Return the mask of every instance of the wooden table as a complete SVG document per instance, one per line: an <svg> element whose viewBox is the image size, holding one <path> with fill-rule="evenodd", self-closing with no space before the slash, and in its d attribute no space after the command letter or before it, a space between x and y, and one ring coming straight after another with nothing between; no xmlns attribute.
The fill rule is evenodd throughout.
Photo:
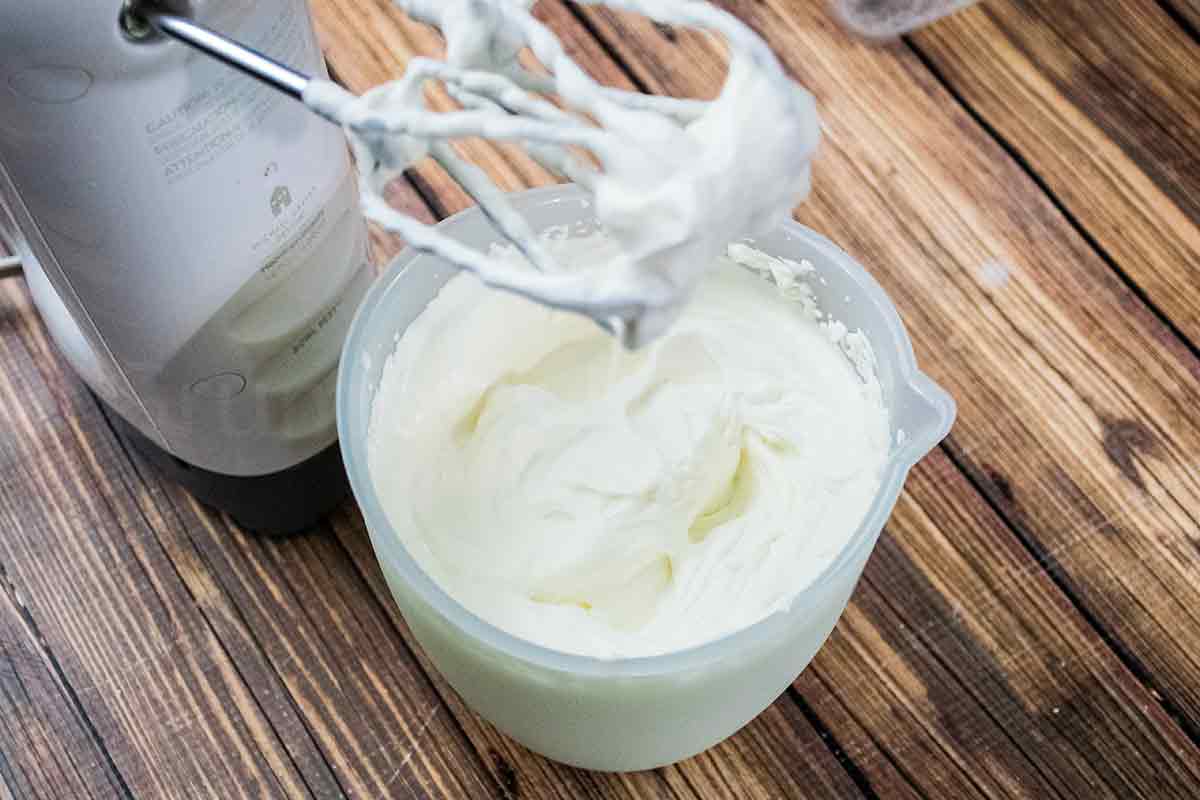
<svg viewBox="0 0 1200 800"><path fill-rule="evenodd" d="M729 6L765 35L798 79L817 94L827 134L801 221L829 235L874 270L903 312L922 365L959 400L960 418L947 442L917 467L839 627L796 685L743 731L707 753L668 768L628 775L586 773L549 762L512 743L467 709L421 654L384 588L356 509L349 503L315 534L278 543L249 537L152 473L129 449L54 349L19 279L0 285L0 798L233 797L1085 797L1200 797L1200 199L1200 7L1195 0L993 0L884 49L860 46L833 26L816 0L741 0ZM620 15L542 0L539 13L595 75L614 84L695 96L712 95L723 61L709 39ZM410 55L439 53L439 39L378 0L313 0L333 74L356 90L398 75ZM421 167L397 191L397 201L431 220L463 208L466 199L437 172ZM508 189L550 180L519 152L472 141L466 147Z"/></svg>

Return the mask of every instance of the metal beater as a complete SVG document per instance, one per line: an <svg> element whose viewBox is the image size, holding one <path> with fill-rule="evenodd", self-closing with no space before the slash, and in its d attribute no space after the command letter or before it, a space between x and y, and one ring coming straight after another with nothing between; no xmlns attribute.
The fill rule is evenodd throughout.
<svg viewBox="0 0 1200 800"><path fill-rule="evenodd" d="M129 0L121 26L135 41L164 35L193 47L299 100L346 130L358 160L361 198L366 215L414 246L475 274L492 286L532 298L546 305L587 315L631 347L645 342L638 325L647 308L638 297L579 292L580 276L565 273L543 249L532 230L480 168L462 159L450 146L451 139L470 136L523 142L531 156L549 170L591 190L600 174L589 151L603 166L631 144L595 120L614 114L653 115L682 127L704 115L707 102L647 95L600 86L567 55L557 37L531 14L524 0L394 0L412 18L439 27L447 40L447 62L418 58L410 61L403 77L358 97L326 81L314 79L168 9L160 0ZM499 233L519 250L534 269L499 266L491 258L390 207L383 199L383 186L417 159L431 157L473 198ZM694 0L609 0L608 5L643 14L662 23L697 27L722 34L732 50L786 80L777 60L760 38L735 17L707 3ZM462 110L441 113L424 106L422 86L428 80L440 80ZM519 62L518 52L527 46L551 74L534 73ZM569 111L545 98L556 94ZM564 291L546 291L549 280Z"/></svg>

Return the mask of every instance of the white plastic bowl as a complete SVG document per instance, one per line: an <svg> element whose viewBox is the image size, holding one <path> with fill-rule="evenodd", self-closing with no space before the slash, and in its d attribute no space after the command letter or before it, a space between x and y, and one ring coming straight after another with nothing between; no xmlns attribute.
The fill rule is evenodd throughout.
<svg viewBox="0 0 1200 800"><path fill-rule="evenodd" d="M878 362L878 374L891 417L894 445L876 498L855 535L816 581L798 592L791 607L729 636L694 648L653 657L607 660L562 653L519 639L472 614L433 582L407 551L385 515L368 469L365 447L375 386L399 335L456 272L440 260L408 249L400 254L367 293L352 324L342 355L337 391L337 417L342 454L376 554L398 606L430 659L471 707L517 741L555 760L590 769L635 770L664 765L695 754L731 735L774 701L809 663L838 620L899 493L908 470L947 434L956 412L952 399L916 367L911 345L895 309L879 285L849 256L813 231L791 222L753 243L766 252L796 260L809 259L825 282L811 281L823 309L870 337ZM587 196L572 186L554 186L510 196L535 229L592 222ZM441 230L473 246L485 247L499 238L480 213L473 208L442 222Z"/></svg>

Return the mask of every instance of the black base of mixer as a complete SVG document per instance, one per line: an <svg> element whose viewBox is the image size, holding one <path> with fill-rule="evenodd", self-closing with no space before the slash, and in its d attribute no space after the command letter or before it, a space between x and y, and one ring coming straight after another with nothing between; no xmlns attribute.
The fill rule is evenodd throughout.
<svg viewBox="0 0 1200 800"><path fill-rule="evenodd" d="M157 445L123 419L120 414L109 409L109 417L140 454L171 480L181 485L202 503L229 514L238 525L251 533L268 536L285 536L303 532L321 520L344 500L350 491L337 442L310 458L285 470L260 476L233 476L209 471L183 461Z"/></svg>

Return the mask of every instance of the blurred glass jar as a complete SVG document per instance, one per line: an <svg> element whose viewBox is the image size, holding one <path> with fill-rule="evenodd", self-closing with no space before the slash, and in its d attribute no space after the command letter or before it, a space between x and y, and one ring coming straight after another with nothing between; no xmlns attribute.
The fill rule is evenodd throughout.
<svg viewBox="0 0 1200 800"><path fill-rule="evenodd" d="M854 33L869 39L880 40L893 38L929 24L938 19L974 3L978 0L830 0L831 9L842 25Z"/></svg>

